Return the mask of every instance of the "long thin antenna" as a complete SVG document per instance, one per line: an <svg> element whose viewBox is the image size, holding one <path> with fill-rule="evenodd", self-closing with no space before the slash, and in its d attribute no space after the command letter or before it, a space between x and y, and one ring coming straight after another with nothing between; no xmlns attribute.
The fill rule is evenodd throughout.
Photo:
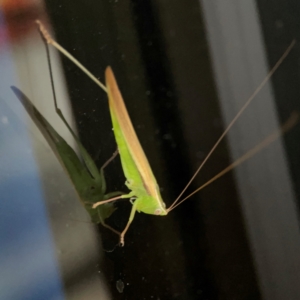
<svg viewBox="0 0 300 300"><path fill-rule="evenodd" d="M286 122L282 127L270 135L260 143L254 147L234 162L227 167L212 178L202 185L200 187L183 199L178 203L176 205L172 205L172 208L167 210L169 212L174 209L183 202L185 201L196 193L204 188L236 167L256 154L276 140L282 135L294 127L299 120L299 115L297 112L293 112L289 119Z"/></svg>
<svg viewBox="0 0 300 300"><path fill-rule="evenodd" d="M176 204L180 199L183 194L187 189L195 178L199 172L203 167L212 154L223 139L231 128L242 114L244 111L252 101L265 85L275 72L287 56L291 50L294 46L296 42L294 39L281 57L270 71L262 82L246 102L234 118L227 127L223 133L219 138L205 158L192 177L180 194L173 203L168 209L168 211L170 211L174 208Z"/></svg>
<svg viewBox="0 0 300 300"><path fill-rule="evenodd" d="M67 57L75 64L91 79L104 91L107 93L107 91L106 86L102 83L88 70L74 57L67 51L56 42L54 41L48 32L39 20L36 20L36 24L38 25L40 33L41 33L45 41L53 46L59 51Z"/></svg>

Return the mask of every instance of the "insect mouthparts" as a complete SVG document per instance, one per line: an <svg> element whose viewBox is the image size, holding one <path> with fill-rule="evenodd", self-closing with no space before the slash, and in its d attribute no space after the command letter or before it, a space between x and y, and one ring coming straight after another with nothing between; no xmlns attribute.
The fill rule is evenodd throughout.
<svg viewBox="0 0 300 300"><path fill-rule="evenodd" d="M156 209L154 213L156 215L160 215L161 213L161 209Z"/></svg>

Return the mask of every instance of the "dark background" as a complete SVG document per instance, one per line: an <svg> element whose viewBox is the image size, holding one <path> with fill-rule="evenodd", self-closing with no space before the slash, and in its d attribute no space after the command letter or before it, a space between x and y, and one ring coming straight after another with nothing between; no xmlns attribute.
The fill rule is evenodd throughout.
<svg viewBox="0 0 300 300"><path fill-rule="evenodd" d="M204 25L199 1L193 0L171 1L88 1L47 1L47 11L58 41L103 82L105 66L111 65L113 69L133 123L161 188L164 201L169 206L185 185L223 130ZM112 252L106 252L103 261L97 266L88 265L85 272L64 278L66 291L73 285L79 284L88 273L100 270L104 273L114 299L261 299L243 218L232 174L228 174L207 188L164 218L142 214L137 214L126 236L124 248L117 248ZM71 63L63 58L63 63L79 134L84 145L100 167L116 148L108 110L106 95ZM258 4L270 65L274 65L292 39L299 37L298 17L300 12L300 4L291 5L292 1L276 1L276 5L260 0ZM299 91L297 84L299 80L299 45L273 78L279 116L283 122L293 110L300 110ZM300 130L299 126L285 137L290 166L294 181L295 192L299 195L300 177L299 141ZM230 158L224 141L207 165L194 186L200 185L230 163ZM118 159L106 171L110 191L123 189L124 180ZM126 202L118 204L119 208L110 222L119 230L125 226L131 206ZM104 249L111 249L117 244L117 238L99 227ZM126 285L122 294L117 291L116 283L119 279ZM285 27L281 29L278 19L285 23Z"/></svg>

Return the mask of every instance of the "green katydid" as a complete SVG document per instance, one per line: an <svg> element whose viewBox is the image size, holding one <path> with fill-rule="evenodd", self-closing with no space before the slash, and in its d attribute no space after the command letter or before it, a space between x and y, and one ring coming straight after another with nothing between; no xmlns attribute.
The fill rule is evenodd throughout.
<svg viewBox="0 0 300 300"><path fill-rule="evenodd" d="M16 87L12 87L12 89L28 113L47 141L59 161L70 178L84 206L91 218L92 222L97 224L100 223L107 228L118 234L120 233L105 223L105 220L113 213L115 209L111 202L99 207L99 210L95 210L90 205L97 202L101 199L105 200L120 194L120 192L116 192L105 194L106 186L103 169L116 156L117 152L109 159L99 171L90 156L69 126L67 125L78 146L80 154L84 162L84 165L78 157L75 152L68 144L55 130L30 101L27 96Z"/></svg>
<svg viewBox="0 0 300 300"><path fill-rule="evenodd" d="M117 152L107 161L99 171L88 153L76 136L62 115L62 119L70 131L76 142L81 156L83 160L84 165L80 160L73 149L68 144L55 130L30 101L27 96L16 87L12 87L12 89L28 113L31 118L39 129L48 143L54 153L70 178L82 202L94 223L99 223L118 234L120 233L105 223L105 220L113 213L115 209L112 203L107 203L96 210L92 208L91 204L97 202L101 199L105 200L120 194L120 192L116 192L105 194L106 184L103 170L107 165L117 154ZM60 114L55 101L56 110L60 116Z"/></svg>
<svg viewBox="0 0 300 300"><path fill-rule="evenodd" d="M126 178L126 185L132 192L106 200L101 200L93 205L94 209L106 203L120 199L131 198L132 207L128 222L125 228L120 235L120 244L124 245L124 237L130 225L134 218L136 211L148 214L163 216L168 214L172 210L195 193L225 174L244 161L268 145L284 132L290 128L295 124L297 117L293 116L282 128L271 135L236 161L188 196L180 200L181 197L213 152L230 129L246 108L274 73L295 44L294 40L257 89L247 101L234 118L212 148L182 192L168 209L162 199L159 188L148 161L136 135L115 78L111 68L108 66L105 72L106 86L102 83L83 66L69 53L57 43L53 40L41 23L37 21L40 30L46 41L66 56L73 62L99 86L108 94L110 114L112 119L113 129L119 152L123 170Z"/></svg>

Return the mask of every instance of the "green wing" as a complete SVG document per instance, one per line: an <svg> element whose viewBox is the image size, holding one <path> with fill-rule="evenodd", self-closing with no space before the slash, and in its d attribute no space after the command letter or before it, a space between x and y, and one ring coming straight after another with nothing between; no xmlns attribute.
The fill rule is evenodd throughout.
<svg viewBox="0 0 300 300"><path fill-rule="evenodd" d="M106 187L105 178L102 170L99 172L94 162L74 133L68 125L68 127L72 134L77 144L84 163L82 163L75 152L61 136L54 129L35 107L24 93L15 87L11 87L14 92L24 107L49 144L52 150L70 178L78 194L81 201L91 218L92 222L97 223L103 223L105 219L109 217L115 210L113 203L109 203L98 206L97 209L92 209L92 204L104 200L108 199L119 193L112 193L105 195Z"/></svg>

